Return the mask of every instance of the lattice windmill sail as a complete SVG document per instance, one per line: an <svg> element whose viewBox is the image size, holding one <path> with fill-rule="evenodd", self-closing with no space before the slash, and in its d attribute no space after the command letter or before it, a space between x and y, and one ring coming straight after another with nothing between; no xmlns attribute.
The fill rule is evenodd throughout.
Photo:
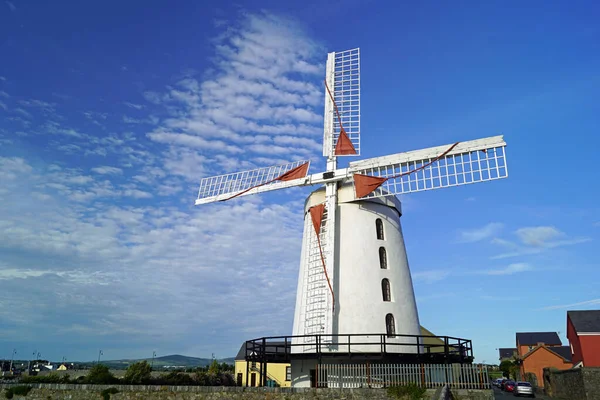
<svg viewBox="0 0 600 400"><path fill-rule="evenodd" d="M419 321L400 222L401 205L396 195L507 178L506 143L501 135L350 162L347 168L337 168L337 156L360 156L360 49L328 54L326 69L323 154L327 159L326 171L309 174L309 161L301 161L201 179L196 205L228 200L238 197L291 187L314 185L320 187L306 199L304 231L293 332L295 338L304 335L324 335L319 342L329 344L330 351L336 351L335 334L387 333L390 343L397 345L396 352L415 352L414 343L404 343L397 333L420 335ZM294 352L315 352L315 336L305 336L297 339ZM377 237L372 235L376 227Z"/></svg>
<svg viewBox="0 0 600 400"><path fill-rule="evenodd" d="M350 50L329 54L327 63L325 84L326 88L324 137L323 156L327 157L342 156L360 156L360 52L357 48Z"/></svg>

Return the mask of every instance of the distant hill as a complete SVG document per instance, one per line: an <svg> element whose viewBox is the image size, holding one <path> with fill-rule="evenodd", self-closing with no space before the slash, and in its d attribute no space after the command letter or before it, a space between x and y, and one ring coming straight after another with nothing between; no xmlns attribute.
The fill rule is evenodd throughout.
<svg viewBox="0 0 600 400"><path fill-rule="evenodd" d="M166 370L180 368L187 368L204 367L209 365L212 363L212 359L191 357L180 355L169 355L154 358L153 364L155 370L162 369ZM125 369L133 363L145 360L152 364L152 358L147 358L145 359L132 359L110 360L101 360L101 364L108 366L111 369ZM234 364L234 357L228 357L230 358L218 359L217 362L221 363ZM84 363L77 363L81 365L92 365L96 362L86 362Z"/></svg>

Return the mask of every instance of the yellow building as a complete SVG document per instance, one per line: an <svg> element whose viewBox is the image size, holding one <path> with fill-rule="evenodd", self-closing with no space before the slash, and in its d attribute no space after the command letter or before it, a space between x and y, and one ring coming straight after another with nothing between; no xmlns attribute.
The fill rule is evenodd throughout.
<svg viewBox="0 0 600 400"><path fill-rule="evenodd" d="M261 363L257 362L247 362L245 359L246 353L245 349L246 343L244 342L235 358L235 377L237 386L258 386L260 381L260 373ZM291 387L291 365L288 363L267 363L267 378L270 383L282 387ZM423 338L423 344L429 347L431 352L444 352L444 340L434 337L433 333L421 326L421 336L432 336L432 338ZM268 342L271 346L284 347L285 343Z"/></svg>
<svg viewBox="0 0 600 400"><path fill-rule="evenodd" d="M433 336L430 338L427 337L423 338L423 344L429 348L432 353L444 352L444 340L440 339L441 338L433 337L435 335L427 329L421 326L421 336Z"/></svg>
<svg viewBox="0 0 600 400"><path fill-rule="evenodd" d="M245 360L246 352L244 341L235 359L235 377L237 386L258 386L260 381L261 362L248 362ZM284 387L291 387L291 365L288 363L269 363L266 365L267 373L267 386L271 384L275 386ZM284 347L285 343L270 342L269 345Z"/></svg>

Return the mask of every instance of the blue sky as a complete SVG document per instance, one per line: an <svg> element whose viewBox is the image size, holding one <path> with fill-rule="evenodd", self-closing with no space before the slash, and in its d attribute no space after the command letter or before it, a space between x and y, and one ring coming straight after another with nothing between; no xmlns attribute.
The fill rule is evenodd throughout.
<svg viewBox="0 0 600 400"><path fill-rule="evenodd" d="M205 176L310 157L314 170L322 168L321 149L324 62L328 51L362 48L362 152L366 158L504 133L508 145L509 179L403 196L403 225L422 324L437 334L473 338L477 360L497 361L496 348L514 345L514 331L558 331L565 342L566 310L600 308L597 244L600 234L600 186L596 182L600 119L600 7L593 2L509 2L407 3L382 2L376 7L365 1L239 2L215 7L196 2L56 2L12 0L0 2L0 357L9 357L13 347L24 357L37 350L50 359L92 360L102 348L106 359L172 354L234 356L243 339L291 333L302 225L302 203L310 188L277 192L194 208L198 182Z"/></svg>

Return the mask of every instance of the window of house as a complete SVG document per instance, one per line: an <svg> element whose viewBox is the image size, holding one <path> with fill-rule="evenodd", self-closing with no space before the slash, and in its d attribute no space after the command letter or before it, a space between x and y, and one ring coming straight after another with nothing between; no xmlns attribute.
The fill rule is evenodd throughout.
<svg viewBox="0 0 600 400"><path fill-rule="evenodd" d="M384 234L383 223L381 219L377 217L376 222L376 227L377 239L380 240L384 240Z"/></svg>
<svg viewBox="0 0 600 400"><path fill-rule="evenodd" d="M392 314L387 314L386 317L386 326L387 336L391 338L395 337L395 322L394 318Z"/></svg>
<svg viewBox="0 0 600 400"><path fill-rule="evenodd" d="M392 301L391 300L391 293L389 280L386 278L385 277L382 281L382 287L383 301L388 302Z"/></svg>
<svg viewBox="0 0 600 400"><path fill-rule="evenodd" d="M387 255L386 250L384 247L380 247L379 250L379 257L380 265L381 269L387 269Z"/></svg>
<svg viewBox="0 0 600 400"><path fill-rule="evenodd" d="M291 381L291 366L286 366L286 381Z"/></svg>

